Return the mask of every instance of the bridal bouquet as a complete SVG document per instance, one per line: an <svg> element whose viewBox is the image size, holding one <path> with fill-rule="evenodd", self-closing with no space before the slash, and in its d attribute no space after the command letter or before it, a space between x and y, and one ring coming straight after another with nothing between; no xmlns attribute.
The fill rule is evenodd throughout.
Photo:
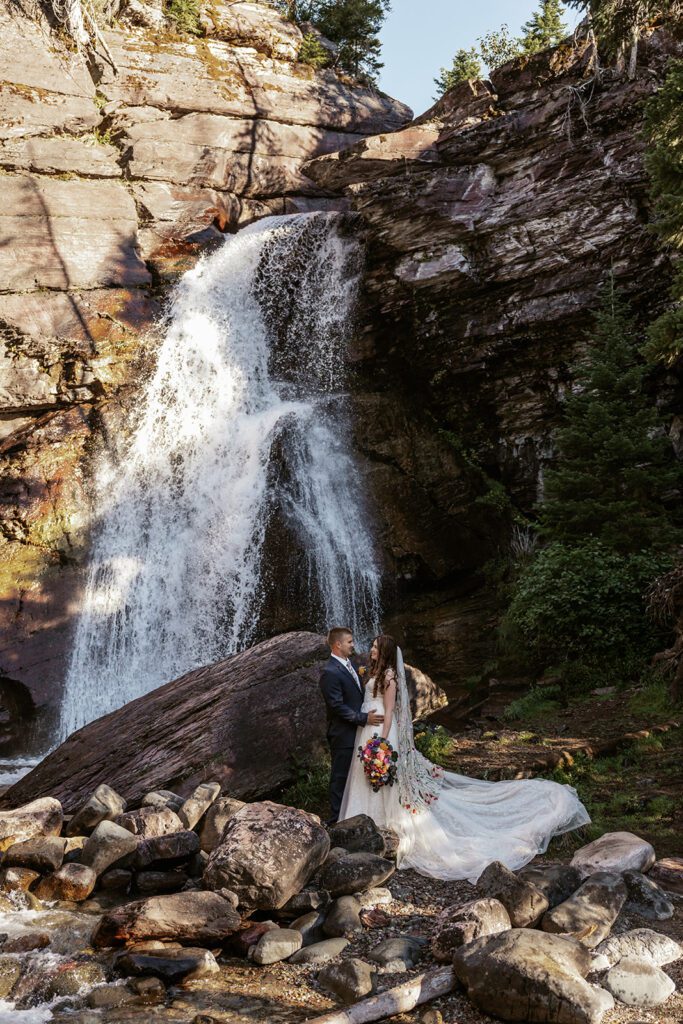
<svg viewBox="0 0 683 1024"><path fill-rule="evenodd" d="M366 776L374 792L378 792L383 786L395 784L397 776L397 768L398 754L386 739L376 734L365 745L358 748L358 756L361 761Z"/></svg>

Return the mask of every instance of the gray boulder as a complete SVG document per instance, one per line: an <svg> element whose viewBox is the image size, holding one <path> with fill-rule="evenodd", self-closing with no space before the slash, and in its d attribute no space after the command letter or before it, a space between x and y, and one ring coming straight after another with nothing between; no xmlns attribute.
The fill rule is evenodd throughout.
<svg viewBox="0 0 683 1024"><path fill-rule="evenodd" d="M406 971L415 966L426 943L425 939L416 936L401 935L385 939L375 946L368 955L370 960L384 968L390 966L401 971Z"/></svg>
<svg viewBox="0 0 683 1024"><path fill-rule="evenodd" d="M444 909L437 918L431 943L431 952L436 960L443 963L451 962L456 949L480 937L498 934L511 928L511 922L508 912L499 900L491 898L483 898L458 906Z"/></svg>
<svg viewBox="0 0 683 1024"><path fill-rule="evenodd" d="M304 947L311 945L323 940L324 936L322 928L325 921L325 915L317 911L312 911L296 919L291 923L290 928L301 933Z"/></svg>
<svg viewBox="0 0 683 1024"><path fill-rule="evenodd" d="M517 877L534 885L547 898L550 909L569 898L581 886L582 878L578 868L561 864L528 865L517 872Z"/></svg>
<svg viewBox="0 0 683 1024"><path fill-rule="evenodd" d="M199 851L199 838L194 831L187 830L141 840L130 858L130 867L140 870L158 862L169 862L186 860Z"/></svg>
<svg viewBox="0 0 683 1024"><path fill-rule="evenodd" d="M643 1007L656 1006L664 1002L676 989L675 983L665 972L653 964L630 957L625 957L610 969L602 983L620 1002L630 1006Z"/></svg>
<svg viewBox="0 0 683 1024"><path fill-rule="evenodd" d="M156 977L170 985L176 985L182 982L202 978L219 972L219 966L213 954L206 949L186 947L179 949L150 950L146 952L128 952L117 957L116 966L118 972L129 977Z"/></svg>
<svg viewBox="0 0 683 1024"><path fill-rule="evenodd" d="M199 836L201 850L209 854L216 848L220 841L224 830L229 820L240 810L245 806L246 802L228 797L218 797L211 805L206 813Z"/></svg>
<svg viewBox="0 0 683 1024"><path fill-rule="evenodd" d="M159 837L184 830L184 826L177 814L168 807L154 807L146 806L139 809L118 816L116 823L133 834L145 838Z"/></svg>
<svg viewBox="0 0 683 1024"><path fill-rule="evenodd" d="M609 938L602 942L596 949L596 953L605 957L609 966L613 966L623 958L633 958L650 963L656 966L662 966L678 959L683 955L683 947L673 938L648 928L637 928Z"/></svg>
<svg viewBox="0 0 683 1024"><path fill-rule="evenodd" d="M59 836L63 823L63 815L62 806L59 801L50 797L42 797L9 811L0 811L0 841L13 837L15 843L22 841L44 836Z"/></svg>
<svg viewBox="0 0 683 1024"><path fill-rule="evenodd" d="M623 876L628 892L627 908L640 916L650 920L666 920L672 917L674 913L673 903L668 899L657 883L650 878L637 871L626 871Z"/></svg>
<svg viewBox="0 0 683 1024"><path fill-rule="evenodd" d="M178 815L186 829L193 829L198 823L220 794L221 790L220 784L216 782L205 782L196 787L190 797L186 799L178 811Z"/></svg>
<svg viewBox="0 0 683 1024"><path fill-rule="evenodd" d="M360 814L337 823L329 830L331 846L345 849L349 852L363 852L374 853L384 857L385 851L385 839L372 818L364 814Z"/></svg>
<svg viewBox="0 0 683 1024"><path fill-rule="evenodd" d="M380 886L395 873L395 865L390 861L371 853L348 853L344 852L326 861L321 874L321 885L334 897L353 894L372 887Z"/></svg>
<svg viewBox="0 0 683 1024"><path fill-rule="evenodd" d="M325 935L329 937L342 937L363 932L363 927L360 917L360 905L353 895L340 896L333 902L324 920L323 929Z"/></svg>
<svg viewBox="0 0 683 1024"><path fill-rule="evenodd" d="M227 824L220 843L211 854L203 877L205 886L210 889L228 888L238 895L241 906L247 909L279 909L296 893L300 891L326 858L329 850L329 836L317 817L306 812L267 801L246 805Z"/></svg>
<svg viewBox="0 0 683 1024"><path fill-rule="evenodd" d="M97 876L101 874L114 863L137 849L138 841L130 831L111 821L102 821L95 828L85 844L81 856L81 863L93 868Z"/></svg>
<svg viewBox="0 0 683 1024"><path fill-rule="evenodd" d="M240 916L227 900L215 893L193 891L153 897L133 902L105 913L94 933L91 943L96 947L112 946L150 939L173 940L201 945L219 945L240 928Z"/></svg>
<svg viewBox="0 0 683 1024"><path fill-rule="evenodd" d="M317 980L321 987L334 995L344 1003L351 1003L369 994L373 990L375 971L373 967L358 958L352 958L337 964L329 964L318 973Z"/></svg>
<svg viewBox="0 0 683 1024"><path fill-rule="evenodd" d="M55 871L61 866L64 856L66 840L55 836L45 836L15 843L7 850L3 858L3 867L19 867L26 868L40 872L50 872Z"/></svg>
<svg viewBox="0 0 683 1024"><path fill-rule="evenodd" d="M349 945L349 941L341 937L324 940L303 948L290 957L289 962L297 964L321 964L335 958Z"/></svg>
<svg viewBox="0 0 683 1024"><path fill-rule="evenodd" d="M86 802L80 806L73 816L68 825L66 832L67 836L79 836L90 832L103 820L110 820L115 818L126 810L126 801L110 787L105 784L100 784Z"/></svg>
<svg viewBox="0 0 683 1024"><path fill-rule="evenodd" d="M585 880L580 888L567 900L544 915L541 925L544 931L574 936L590 949L598 946L607 936L626 900L627 893L626 886L620 875L606 872L596 872Z"/></svg>
<svg viewBox="0 0 683 1024"><path fill-rule="evenodd" d="M482 873L477 880L476 887L479 893L483 896L498 900L507 910L512 926L516 928L523 928L534 925L549 908L549 900L535 885L518 877L500 861L493 861Z"/></svg>
<svg viewBox="0 0 683 1024"><path fill-rule="evenodd" d="M179 795L169 790L160 789L151 791L144 796L141 801L141 806L149 806L157 808L167 807L176 812L180 809L184 801Z"/></svg>
<svg viewBox="0 0 683 1024"><path fill-rule="evenodd" d="M512 929L493 936L482 937L460 948L454 955L454 971L474 1005L484 1012L508 1021L537 1021L549 1024L598 1024L604 1014L615 1006L611 995L603 989L584 980L591 967L591 955L576 941L529 929Z"/></svg>
<svg viewBox="0 0 683 1024"><path fill-rule="evenodd" d="M577 868L583 878L598 872L621 873L628 870L647 872L655 862L655 851L651 844L631 832L612 832L603 834L601 837L579 849L572 858L571 866Z"/></svg>
<svg viewBox="0 0 683 1024"><path fill-rule="evenodd" d="M263 934L254 949L252 958L256 964L266 965L285 960L302 948L303 939L301 932L294 929L273 928Z"/></svg>

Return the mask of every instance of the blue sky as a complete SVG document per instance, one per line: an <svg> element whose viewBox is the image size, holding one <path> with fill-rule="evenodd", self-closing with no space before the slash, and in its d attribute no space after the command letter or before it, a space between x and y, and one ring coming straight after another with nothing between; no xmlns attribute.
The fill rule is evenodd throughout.
<svg viewBox="0 0 683 1024"><path fill-rule="evenodd" d="M476 45L476 39L490 29L498 29L503 22L507 23L512 34L516 34L539 4L532 0L440 0L392 0L392 10L388 16L382 32L384 68L379 83L382 90L410 105L417 116L432 104L435 87L432 81L441 67L449 65L456 50ZM565 22L572 29L579 19L578 11L565 9Z"/></svg>

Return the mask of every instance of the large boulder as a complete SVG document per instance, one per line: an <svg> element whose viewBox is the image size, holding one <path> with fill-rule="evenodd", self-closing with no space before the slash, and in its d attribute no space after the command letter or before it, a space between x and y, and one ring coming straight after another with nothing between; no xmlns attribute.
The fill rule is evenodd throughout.
<svg viewBox="0 0 683 1024"><path fill-rule="evenodd" d="M456 949L483 936L498 934L511 928L511 922L508 912L499 900L491 898L483 898L468 902L463 906L448 907L441 911L435 922L431 946L432 954L436 960L445 963L450 962Z"/></svg>
<svg viewBox="0 0 683 1024"><path fill-rule="evenodd" d="M193 891L154 897L130 903L109 912L103 916L92 938L93 945L97 947L111 946L151 939L172 940L210 945L218 945L240 928L240 917L230 902L216 893Z"/></svg>
<svg viewBox="0 0 683 1024"><path fill-rule="evenodd" d="M651 869L649 875L660 887L669 892L683 894L683 858L679 857L670 857L657 860Z"/></svg>
<svg viewBox="0 0 683 1024"><path fill-rule="evenodd" d="M5 854L3 858L3 866L27 868L41 872L54 871L61 866L64 856L66 840L56 836L46 836L41 838L26 840L12 845Z"/></svg>
<svg viewBox="0 0 683 1024"><path fill-rule="evenodd" d="M99 823L88 838L81 853L81 862L93 868L97 876L101 874L117 861L134 852L138 845L138 839L128 830L113 822L106 820Z"/></svg>
<svg viewBox="0 0 683 1024"><path fill-rule="evenodd" d="M317 817L300 810L265 801L246 806L230 819L219 844L211 854L203 877L205 886L211 889L228 888L238 895L240 905L246 909L279 909L295 894L299 892L324 861L329 851L329 836Z"/></svg>
<svg viewBox="0 0 683 1024"><path fill-rule="evenodd" d="M324 866L321 876L321 885L334 897L345 895L351 895L376 886L380 886L395 873L395 864L375 854L362 852L346 853L341 850L338 856L330 857Z"/></svg>
<svg viewBox="0 0 683 1024"><path fill-rule="evenodd" d="M599 838L576 851L570 864L577 869L583 878L598 872L622 873L626 871L647 872L655 862L655 851L651 844L630 832L612 832L604 834Z"/></svg>
<svg viewBox="0 0 683 1024"><path fill-rule="evenodd" d="M382 857L385 853L385 840L372 818L364 814L360 814L351 818L336 823L329 831L332 848L342 848L350 852L368 852L378 854Z"/></svg>
<svg viewBox="0 0 683 1024"><path fill-rule="evenodd" d="M139 809L118 816L116 823L134 835L147 839L159 837L180 832L185 827L179 816L168 807L162 807L144 806Z"/></svg>
<svg viewBox="0 0 683 1024"><path fill-rule="evenodd" d="M683 954L683 947L673 938L648 928L637 928L617 935L611 936L600 944L594 952L606 958L610 966L617 964L622 958L633 958L651 963L659 967L679 959Z"/></svg>
<svg viewBox="0 0 683 1024"><path fill-rule="evenodd" d="M603 983L608 990L621 1002L630 1006L647 1007L660 1005L676 990L675 982L664 971L650 963L638 959L626 957L608 971Z"/></svg>
<svg viewBox="0 0 683 1024"><path fill-rule="evenodd" d="M484 1012L508 1021L541 1021L550 1024L598 1024L605 1012L614 1007L613 998L605 991L584 981L591 968L591 956L577 941L528 929L513 929L497 935L480 938L456 951L454 958L454 971L473 1003Z"/></svg>
<svg viewBox="0 0 683 1024"><path fill-rule="evenodd" d="M244 802L230 797L220 797L208 808L199 834L201 850L207 853L211 853L219 843L226 825L232 816L245 806Z"/></svg>
<svg viewBox="0 0 683 1024"><path fill-rule="evenodd" d="M102 820L113 819L124 812L126 808L126 801L110 787L103 783L96 788L89 798L76 812L68 824L67 831L67 836L78 836L92 831Z"/></svg>
<svg viewBox="0 0 683 1024"><path fill-rule="evenodd" d="M42 900L66 900L79 902L88 898L94 889L97 877L93 869L83 864L69 863L64 865L52 874L42 879L35 891L35 895Z"/></svg>
<svg viewBox="0 0 683 1024"><path fill-rule="evenodd" d="M609 935L611 928L627 898L627 888L620 875L605 872L598 872L588 877L581 886L570 898L546 913L542 920L543 931L574 936L589 948L595 947Z"/></svg>
<svg viewBox="0 0 683 1024"><path fill-rule="evenodd" d="M63 815L62 806L58 800L48 796L33 800L22 806L16 807L12 810L0 811L0 841L11 838L16 842L27 840L43 836L56 836L60 834L63 822ZM17 801L12 798L7 798L3 806L10 806Z"/></svg>
<svg viewBox="0 0 683 1024"><path fill-rule="evenodd" d="M533 884L516 875L501 862L495 861L487 866L477 880L477 890L483 896L497 900L505 907L513 927L522 928L535 924L549 907L548 898Z"/></svg>

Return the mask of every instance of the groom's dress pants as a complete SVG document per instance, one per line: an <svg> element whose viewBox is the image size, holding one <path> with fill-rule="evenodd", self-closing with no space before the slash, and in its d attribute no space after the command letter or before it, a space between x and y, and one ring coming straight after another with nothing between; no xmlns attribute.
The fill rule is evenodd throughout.
<svg viewBox="0 0 683 1024"><path fill-rule="evenodd" d="M331 766L330 797L332 820L337 821L340 810L346 782L350 770L355 747L345 747L339 748L331 746Z"/></svg>

